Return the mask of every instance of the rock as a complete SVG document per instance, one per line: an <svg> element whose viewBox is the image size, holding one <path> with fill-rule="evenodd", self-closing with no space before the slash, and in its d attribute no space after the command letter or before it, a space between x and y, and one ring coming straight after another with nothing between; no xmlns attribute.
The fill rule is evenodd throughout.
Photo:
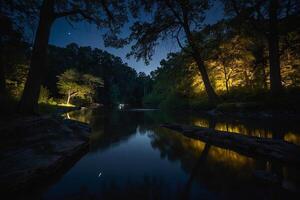
<svg viewBox="0 0 300 200"><path fill-rule="evenodd" d="M53 177L57 177L61 171L65 170L80 158L89 148L89 138L90 128L85 124L69 120L65 120L60 118L46 117L32 117L28 118L21 118L6 124L6 126L1 128L1 132L5 130L4 146L1 146L0 153L0 188L1 194L13 195L21 195L28 192L33 186L36 190L38 184L39 185L47 184Z"/></svg>
<svg viewBox="0 0 300 200"><path fill-rule="evenodd" d="M213 145L223 148L227 148L247 156L254 157L260 157L269 160L273 160L282 162L290 164L300 165L300 146L282 140L267 138L262 138L235 133L222 131L218 131L213 129L194 126L189 126L177 124L164 124L160 126L173 130L178 131L187 137L200 140Z"/></svg>

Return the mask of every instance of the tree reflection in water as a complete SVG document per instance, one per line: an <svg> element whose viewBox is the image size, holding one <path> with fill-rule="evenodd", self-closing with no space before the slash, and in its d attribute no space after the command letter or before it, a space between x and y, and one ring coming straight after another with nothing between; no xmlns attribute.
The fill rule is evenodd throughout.
<svg viewBox="0 0 300 200"><path fill-rule="evenodd" d="M90 123L92 127L93 133L91 136L91 151L99 151L111 148L125 142L138 133L145 135L150 138L152 148L159 150L161 159L166 159L174 164L179 162L183 171L187 173L186 179L180 184L176 186L176 190L170 188L170 183L155 176L146 176L140 181L132 180L125 183L121 184L117 180L105 183L101 186L96 194L86 189L81 191L80 194L73 194L71 199L77 198L82 199L91 199L100 197L106 199L118 199L122 198L137 199L167 199L175 196L181 199L193 199L195 190L200 186L206 190L218 194L217 197L235 199L283 199L290 198L293 193L289 191L299 188L299 173L296 168L260 159L243 156L233 151L216 147L203 142L185 137L179 133L158 127L160 124L166 122L172 122L195 125L260 137L265 137L285 140L299 144L299 127L290 122L256 121L250 120L225 118L217 118L209 116L195 116L190 113L170 114L159 112L130 112L125 111L121 112L101 111L97 110L91 111L84 111L83 116L75 112L69 115L71 118ZM271 177L275 177L275 180L267 180ZM262 176L256 176L256 174L262 174ZM132 167L135 167L134 162Z"/></svg>

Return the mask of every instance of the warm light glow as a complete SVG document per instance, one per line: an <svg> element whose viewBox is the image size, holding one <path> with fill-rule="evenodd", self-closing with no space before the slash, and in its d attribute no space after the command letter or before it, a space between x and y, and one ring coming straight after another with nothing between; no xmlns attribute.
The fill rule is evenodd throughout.
<svg viewBox="0 0 300 200"><path fill-rule="evenodd" d="M284 135L284 140L292 143L300 145L300 135L298 134L292 133L294 132L288 132L288 133Z"/></svg>

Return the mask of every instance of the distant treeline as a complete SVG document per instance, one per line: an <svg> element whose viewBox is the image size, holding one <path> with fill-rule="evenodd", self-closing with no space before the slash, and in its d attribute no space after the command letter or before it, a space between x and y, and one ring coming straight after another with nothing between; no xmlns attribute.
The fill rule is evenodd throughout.
<svg viewBox="0 0 300 200"><path fill-rule="evenodd" d="M110 106L113 106L120 103L127 104L134 106L142 106L142 101L145 94L151 90L151 78L144 73L138 73L132 68L125 63L120 58L100 49L88 47L79 47L77 44L73 43L68 45L64 48L51 45L49 46L48 63L49 67L42 82L42 87L40 97L40 101L45 102L50 99L51 101L60 102L67 102L67 91L65 95L58 89L63 87L59 85L59 77L62 77L62 74L67 75L68 70L73 70L80 75L88 74L100 79L101 81L101 85L95 89L92 99L85 99L83 95L79 96L76 98L72 99L70 103L81 104L98 103ZM24 45L19 45L18 48L20 55L18 55L16 49L11 53L12 59L4 63L5 69L6 87L9 93L18 100L21 96L27 76L29 67L28 65L31 51L28 44L22 43ZM70 80L71 87L76 88L75 81ZM64 79L71 79L71 75L70 75ZM64 83L66 88L68 83Z"/></svg>

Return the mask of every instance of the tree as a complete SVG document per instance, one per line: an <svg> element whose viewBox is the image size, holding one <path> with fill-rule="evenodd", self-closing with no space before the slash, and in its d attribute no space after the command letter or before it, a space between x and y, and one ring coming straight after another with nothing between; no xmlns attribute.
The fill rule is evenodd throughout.
<svg viewBox="0 0 300 200"><path fill-rule="evenodd" d="M72 69L76 69L80 74L90 74L96 77L101 77L104 83L104 87L98 87L95 94L93 95L95 100L107 106L122 102L131 105L137 106L141 105L144 88L147 90L149 86L146 80L145 81L141 80L136 71L125 63L118 57L100 49L83 46L79 46L73 43L63 48L50 45L49 48L48 63L49 69L46 74L42 84L48 88L54 97L58 97L59 93L56 86L58 80L57 76L60 75L72 66ZM111 92L114 92L118 95L111 95Z"/></svg>
<svg viewBox="0 0 300 200"><path fill-rule="evenodd" d="M180 42L181 41L180 37L184 36L189 46L190 51L188 52L192 57L197 65L199 71L201 75L208 97L212 103L217 103L218 98L210 82L206 67L203 60L201 48L201 39L195 37L195 33L203 28L203 22L205 18L205 13L210 7L210 1L208 0L191 1L187 0L161 0L153 1L143 0L132 9L133 14L138 14L137 8L142 6L147 13L153 13L154 18L150 21L148 20L144 22L136 22L131 28L130 40L136 40L135 44L132 47L132 51L129 56L134 55L137 59L144 58L147 63L154 53L154 49L160 39L172 38L177 40L179 46L184 49Z"/></svg>
<svg viewBox="0 0 300 200"><path fill-rule="evenodd" d="M21 33L22 32L22 28L17 26L10 17L6 16L5 8L1 7L0 14L0 24L1 28L0 33L0 53L1 51L0 60L0 96L6 95L6 91L7 87L6 85L7 71L14 66L18 64L26 62L26 58L25 54L26 50L26 46L23 40L23 37Z"/></svg>
<svg viewBox="0 0 300 200"><path fill-rule="evenodd" d="M235 19L236 17L240 23L244 23L243 27L249 28L250 27L260 34L264 35L268 43L269 58L270 72L270 88L272 96L279 96L282 92L282 82L280 62L280 51L279 47L280 37L294 30L299 27L300 15L300 8L299 1L295 0L281 0L283 1L275 0L248 0L244 1L228 0L224 0L225 6L227 11L229 15L234 15Z"/></svg>
<svg viewBox="0 0 300 200"><path fill-rule="evenodd" d="M92 102L93 96L95 93L97 87L102 86L103 82L102 83L102 79L99 78L89 74L85 74L81 76L76 70L70 69L68 70L67 70L62 74L58 76L59 81L57 82L57 86L59 90L60 93L67 96L67 99L66 104L70 104L71 98L76 97L77 97L90 100L90 102Z"/></svg>
<svg viewBox="0 0 300 200"><path fill-rule="evenodd" d="M211 53L213 56L210 61L210 66L214 68L213 74L217 77L219 73L223 76L221 78L223 83L222 86L226 88L226 92L229 93L230 87L233 86L251 86L250 79L251 81L252 70L251 66L254 59L252 53L248 49L251 43L248 38L244 38L238 35L232 38L228 38L220 43L218 47Z"/></svg>
<svg viewBox="0 0 300 200"><path fill-rule="evenodd" d="M41 84L44 76L44 72L47 71L47 51L51 28L56 19L63 18L63 17L70 22L74 22L83 20L91 23L95 23L98 28L109 28L111 33L118 32L120 28L127 19L123 1L115 0L108 1L104 0L97 0L93 1L87 0L81 0L77 1L71 0L66 1L44 0L14 0L6 2L12 7L12 15L17 15L30 20L35 18L37 21L37 28L33 46L29 73L21 100L19 104L19 113L30 114L36 112L38 107L38 100Z"/></svg>

